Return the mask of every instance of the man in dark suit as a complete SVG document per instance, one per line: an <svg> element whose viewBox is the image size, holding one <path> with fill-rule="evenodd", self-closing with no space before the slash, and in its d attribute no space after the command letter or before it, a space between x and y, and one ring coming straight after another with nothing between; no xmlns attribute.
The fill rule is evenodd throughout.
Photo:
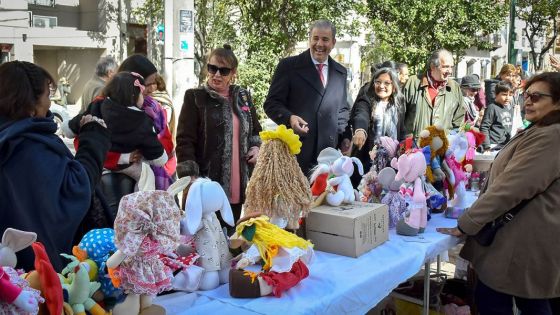
<svg viewBox="0 0 560 315"><path fill-rule="evenodd" d="M349 107L346 88L347 73L346 68L332 59L329 55L335 44L336 29L331 22L324 20L318 20L311 24L309 34L309 49L299 55L286 58L280 61L275 71L267 98L264 104L264 109L269 118L278 124L283 124L291 128L299 135L303 145L300 153L297 157L300 166L304 174L308 175L309 170L317 163L316 159L320 151L327 147L336 147L347 124L349 113Z"/></svg>

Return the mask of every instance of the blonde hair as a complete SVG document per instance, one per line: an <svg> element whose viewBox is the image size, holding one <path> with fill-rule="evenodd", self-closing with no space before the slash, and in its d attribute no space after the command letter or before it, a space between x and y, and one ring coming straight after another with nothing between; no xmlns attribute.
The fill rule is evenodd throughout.
<svg viewBox="0 0 560 315"><path fill-rule="evenodd" d="M506 76L512 74L518 74L518 70L516 69L514 65L510 64L504 64L501 69L498 75L498 77Z"/></svg>
<svg viewBox="0 0 560 315"><path fill-rule="evenodd" d="M255 233L251 241L257 248L261 257L265 263L262 270L267 270L271 268L273 258L277 255L279 247L292 248L297 247L304 250L310 247L314 247L312 243L292 233L282 229L275 225L269 222L269 218L266 216L261 216L238 223L236 228L236 232L238 235L242 235L244 228L254 225L255 227Z"/></svg>
<svg viewBox="0 0 560 315"><path fill-rule="evenodd" d="M312 202L310 187L309 182L302 172L297 162L295 155L291 154L288 145L280 139L271 139L264 142L260 149L259 156L254 170L246 189L245 214L260 213L264 213L270 217L277 216L287 218L289 228L299 228L299 218L306 215Z"/></svg>

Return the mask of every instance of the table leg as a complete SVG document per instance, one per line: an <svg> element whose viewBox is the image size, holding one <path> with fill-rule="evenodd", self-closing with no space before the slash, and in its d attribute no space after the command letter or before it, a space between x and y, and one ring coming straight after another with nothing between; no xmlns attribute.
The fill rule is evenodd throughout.
<svg viewBox="0 0 560 315"><path fill-rule="evenodd" d="M423 314L425 315L429 315L429 306L430 300L429 302L430 292L430 262L426 262L428 263L425 263L424 284L424 291L423 310Z"/></svg>
<svg viewBox="0 0 560 315"><path fill-rule="evenodd" d="M441 272L441 255L437 255L437 275L439 276Z"/></svg>

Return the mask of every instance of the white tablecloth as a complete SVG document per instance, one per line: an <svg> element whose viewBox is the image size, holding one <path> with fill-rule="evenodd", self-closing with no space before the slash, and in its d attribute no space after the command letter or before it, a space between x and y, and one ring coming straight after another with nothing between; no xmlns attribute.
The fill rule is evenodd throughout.
<svg viewBox="0 0 560 315"><path fill-rule="evenodd" d="M317 251L316 260L309 266L310 276L278 298L274 297L263 297L255 299L238 299L230 297L227 283L212 291L201 291L189 294L177 293L156 298L155 303L164 306L170 314L200 314L210 312L218 312L224 314L364 314L378 303L399 284L416 274L427 261L434 259L437 255L458 244L457 238L441 234L435 231L436 227L456 227L456 220L444 218L442 214L435 214L429 223L425 233L415 237L408 237L397 235L394 230L390 231L387 242L358 258L351 258Z"/></svg>

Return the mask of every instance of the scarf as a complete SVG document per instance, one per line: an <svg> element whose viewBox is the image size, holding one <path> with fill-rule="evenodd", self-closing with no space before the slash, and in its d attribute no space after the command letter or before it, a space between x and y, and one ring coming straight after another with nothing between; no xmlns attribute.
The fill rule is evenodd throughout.
<svg viewBox="0 0 560 315"><path fill-rule="evenodd" d="M433 78L431 71L428 71L427 74L427 78L429 86L437 90L440 90L446 87L447 83L447 81L439 81Z"/></svg>
<svg viewBox="0 0 560 315"><path fill-rule="evenodd" d="M397 106L391 103L377 102L376 108L372 114L372 121L374 122L375 134L375 139L378 139L382 136L386 136L397 140L397 127L398 119Z"/></svg>

